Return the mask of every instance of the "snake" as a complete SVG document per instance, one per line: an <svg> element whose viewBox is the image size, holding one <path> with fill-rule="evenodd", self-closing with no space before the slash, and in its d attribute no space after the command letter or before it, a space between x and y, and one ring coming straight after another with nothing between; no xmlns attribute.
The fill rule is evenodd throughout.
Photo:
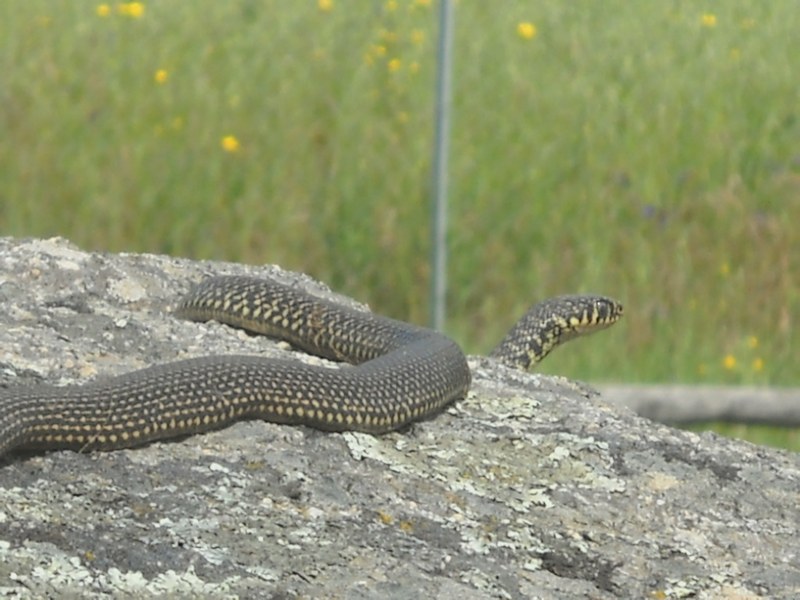
<svg viewBox="0 0 800 600"><path fill-rule="evenodd" d="M281 424L302 425L326 431L357 431L382 434L438 414L444 407L467 396L472 376L465 354L454 340L437 331L336 303L295 287L272 280L240 276L215 276L199 283L177 304L175 316L197 322L214 321L280 339L305 352L350 365L334 368L292 360L246 355L214 355L163 363L120 375L64 386L40 384L0 389L0 457L19 449L92 451L121 449L220 428L241 420L258 419ZM569 295L546 299L530 308L489 356L503 365L526 371L566 340L610 326L623 315L622 304L605 296Z"/></svg>

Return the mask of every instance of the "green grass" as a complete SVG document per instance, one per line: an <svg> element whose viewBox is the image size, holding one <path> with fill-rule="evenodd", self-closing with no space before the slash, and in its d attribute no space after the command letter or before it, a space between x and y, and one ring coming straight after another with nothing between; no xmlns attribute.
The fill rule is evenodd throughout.
<svg viewBox="0 0 800 600"><path fill-rule="evenodd" d="M795 452L800 452L800 429L792 428L781 428L762 425L755 425L733 424L721 422L713 422L711 423L701 423L689 425L686 429L698 432L711 430L728 437L743 439L756 444L778 447Z"/></svg>
<svg viewBox="0 0 800 600"><path fill-rule="evenodd" d="M590 380L713 382L800 385L796 363L800 229L800 137L798 72L800 14L791 0L659 3L506 1L504 5L464 0L456 6L455 77L450 199L449 330L470 352L486 352L530 302L562 292L599 291L625 301L627 318L613 330L556 352L541 369ZM0 11L3 143L0 148L0 235L66 236L84 248L152 252L259 263L270 262L309 273L386 314L423 324L428 320L430 170L436 18L435 2L347 3L335 0L331 11L321 11L315 1L145 2L141 18L120 15L112 3L107 17L97 15L98 3L70 0L6 1ZM516 33L519 22L535 23L536 37L524 39ZM240 150L226 153L220 141L234 135ZM163 84L154 79L159 68L169 75Z"/></svg>

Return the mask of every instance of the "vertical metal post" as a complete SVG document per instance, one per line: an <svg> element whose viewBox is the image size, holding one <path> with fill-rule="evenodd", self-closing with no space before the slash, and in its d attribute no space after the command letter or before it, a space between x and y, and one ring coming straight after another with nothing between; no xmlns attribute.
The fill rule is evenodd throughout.
<svg viewBox="0 0 800 600"><path fill-rule="evenodd" d="M453 9L451 0L439 0L439 18L435 118L435 140L432 179L431 262L431 328L442 331L445 323L445 313L447 257L447 208L448 164L450 117Z"/></svg>

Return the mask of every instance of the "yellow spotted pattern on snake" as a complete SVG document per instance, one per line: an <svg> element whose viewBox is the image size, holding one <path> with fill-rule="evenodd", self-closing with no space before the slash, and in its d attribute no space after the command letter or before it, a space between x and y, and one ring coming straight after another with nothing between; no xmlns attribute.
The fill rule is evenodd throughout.
<svg viewBox="0 0 800 600"><path fill-rule="evenodd" d="M242 277L214 277L200 284L178 305L177 316L198 321L215 320L288 341L296 347L327 358L351 363L353 367L329 368L293 361L245 355L222 355L176 361L80 385L60 386L17 386L0 390L0 456L19 448L70 448L81 451L118 449L221 427L242 419L262 419L277 423L305 425L325 430L383 433L438 413L444 406L466 395L472 378L466 359L458 344L438 332L362 311L351 309L275 281ZM619 320L623 309L618 302L601 296L562 296L534 305L490 355L514 368L527 369L565 340L609 325Z"/></svg>

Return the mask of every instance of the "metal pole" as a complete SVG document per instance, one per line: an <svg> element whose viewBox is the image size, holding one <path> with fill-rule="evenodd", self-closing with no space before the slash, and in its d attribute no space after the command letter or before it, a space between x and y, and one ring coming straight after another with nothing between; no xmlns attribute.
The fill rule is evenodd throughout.
<svg viewBox="0 0 800 600"><path fill-rule="evenodd" d="M449 145L451 81L453 10L451 0L439 0L439 21L435 117L435 143L433 161L432 186L431 261L432 265L431 286L431 328L442 331L445 323L445 315L447 252L447 172Z"/></svg>

